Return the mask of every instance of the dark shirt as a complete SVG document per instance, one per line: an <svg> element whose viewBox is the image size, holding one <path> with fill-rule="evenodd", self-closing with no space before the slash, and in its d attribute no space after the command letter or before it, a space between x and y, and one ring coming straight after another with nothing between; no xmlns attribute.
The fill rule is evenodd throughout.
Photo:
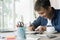
<svg viewBox="0 0 60 40"><path fill-rule="evenodd" d="M54 16L51 20L52 26L54 26L55 30L58 30L56 31L60 32L60 10L58 9L59 10L54 10L53 14L54 12ZM44 18L39 16L32 24L36 29L38 26L46 26L47 24L47 19Z"/></svg>

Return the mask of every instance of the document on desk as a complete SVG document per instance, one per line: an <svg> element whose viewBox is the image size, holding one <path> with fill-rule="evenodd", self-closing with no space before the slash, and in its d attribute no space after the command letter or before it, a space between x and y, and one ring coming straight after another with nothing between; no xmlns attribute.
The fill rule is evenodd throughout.
<svg viewBox="0 0 60 40"><path fill-rule="evenodd" d="M46 37L48 35L44 34L36 34L37 36L42 37Z"/></svg>
<svg viewBox="0 0 60 40"><path fill-rule="evenodd" d="M36 31L26 31L27 34L32 34L36 33Z"/></svg>
<svg viewBox="0 0 60 40"><path fill-rule="evenodd" d="M26 35L26 37L27 39L25 40L36 40L40 39L40 37L35 35L36 34L30 34Z"/></svg>

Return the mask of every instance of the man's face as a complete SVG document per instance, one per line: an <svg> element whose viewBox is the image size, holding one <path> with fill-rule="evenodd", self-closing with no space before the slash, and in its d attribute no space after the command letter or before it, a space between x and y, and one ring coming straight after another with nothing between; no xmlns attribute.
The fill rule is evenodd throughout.
<svg viewBox="0 0 60 40"><path fill-rule="evenodd" d="M46 15L50 13L50 10L48 10L43 8L39 11L38 12L39 16L46 18L48 18L48 15Z"/></svg>

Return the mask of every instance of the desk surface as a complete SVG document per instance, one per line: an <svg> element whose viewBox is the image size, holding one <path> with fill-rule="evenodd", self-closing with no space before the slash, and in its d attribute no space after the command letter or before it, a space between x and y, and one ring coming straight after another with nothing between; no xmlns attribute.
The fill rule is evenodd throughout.
<svg viewBox="0 0 60 40"><path fill-rule="evenodd" d="M41 40L58 40L56 39L60 40L60 33L53 34L57 37L53 38L45 38L41 37Z"/></svg>
<svg viewBox="0 0 60 40"><path fill-rule="evenodd" d="M60 33L52 34L57 37L53 38L49 38L45 36L47 35L43 34L41 35L40 33L40 39L41 40L55 40L59 39L60 40ZM38 38L39 34L38 36L34 34L34 35L31 36L31 33L30 35L31 39L33 36L34 39L32 40L37 40L35 39L39 38L39 36ZM36 37L35 38L35 36L36 36ZM43 36L44 36L44 37L43 38ZM29 38L29 37L28 36L28 38Z"/></svg>
<svg viewBox="0 0 60 40"><path fill-rule="evenodd" d="M60 33L55 33L57 34L52 34L56 36L55 38L51 38L43 37L38 37L41 36L47 36L45 34L41 34L37 36L36 34L28 34L30 35L26 37L30 40L32 38L35 38L32 40L37 40L35 39L40 38L40 40L55 40L59 39L60 40ZM11 32L13 33L0 33L0 36L6 36L11 35L12 36L13 35L14 37L15 32ZM29 38L30 36L30 39Z"/></svg>

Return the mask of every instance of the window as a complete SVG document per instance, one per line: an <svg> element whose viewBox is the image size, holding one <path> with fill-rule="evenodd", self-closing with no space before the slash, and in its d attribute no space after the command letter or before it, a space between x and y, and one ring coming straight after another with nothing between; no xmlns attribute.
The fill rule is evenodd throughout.
<svg viewBox="0 0 60 40"><path fill-rule="evenodd" d="M14 22L15 18L14 16L15 14L15 10L14 12L15 8L14 3L16 1L12 0L0 0L0 30L7 30L11 29L11 30L15 28L15 26Z"/></svg>
<svg viewBox="0 0 60 40"><path fill-rule="evenodd" d="M33 22L34 18L35 19L34 15L35 17L34 13L33 4L34 6L33 1L34 0L0 0L0 30L12 30L16 28L16 24L19 20L20 22L20 18L23 17L24 24L27 24L27 26L29 22Z"/></svg>

